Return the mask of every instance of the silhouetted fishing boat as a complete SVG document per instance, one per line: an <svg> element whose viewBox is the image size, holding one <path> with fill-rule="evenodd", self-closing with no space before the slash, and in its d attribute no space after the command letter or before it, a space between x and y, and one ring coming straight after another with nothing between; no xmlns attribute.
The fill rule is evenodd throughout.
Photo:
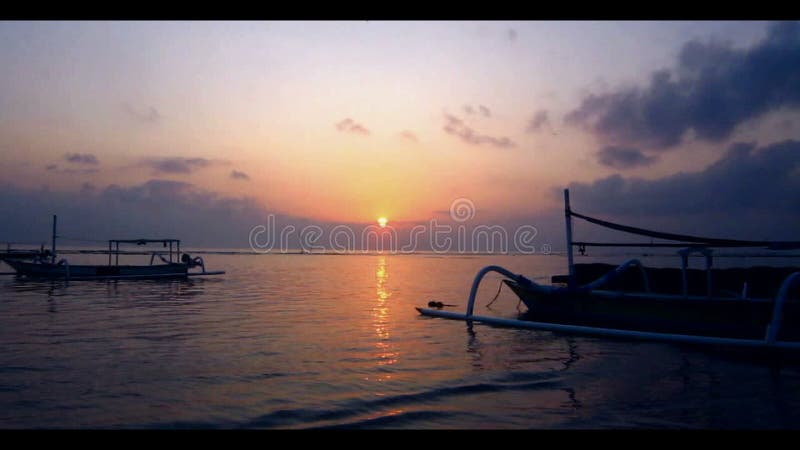
<svg viewBox="0 0 800 450"><path fill-rule="evenodd" d="M191 276L222 275L225 271L207 271L202 257L191 257L188 253L180 254L180 239L129 239L108 241L108 265L72 265L65 258L58 259L56 251L56 231L57 217L53 216L52 248L48 250L42 249L38 251L25 250L19 251L8 250L0 255L0 259L13 268L18 275L35 278L51 278L71 280L102 279L142 279L165 278L185 278ZM153 243L160 244L166 251L152 251L149 265L119 265L120 253L120 244L130 244L142 246ZM157 257L161 264L154 264ZM196 268L200 271L190 271Z"/></svg>
<svg viewBox="0 0 800 450"><path fill-rule="evenodd" d="M565 208L567 251L569 274L551 277L552 285L542 285L498 266L484 267L473 281L465 315L431 308L416 308L423 315L488 323L498 325L617 337L741 347L763 347L800 350L800 267L757 267L730 269L712 269L712 248L753 247L780 250L800 248L800 242L749 241L688 236L649 230L609 222L570 211L569 192L565 189ZM601 247L676 247L682 263L681 268L645 268L637 259L631 259L618 266L603 264L573 264L573 246L583 253L588 246ZM476 292L482 279L488 272L498 272L505 277L504 281L528 308L518 320L473 315ZM634 234L672 241L668 243L618 243L572 242L572 220L573 216L607 228ZM688 269L688 257L696 252L705 257L706 270Z"/></svg>

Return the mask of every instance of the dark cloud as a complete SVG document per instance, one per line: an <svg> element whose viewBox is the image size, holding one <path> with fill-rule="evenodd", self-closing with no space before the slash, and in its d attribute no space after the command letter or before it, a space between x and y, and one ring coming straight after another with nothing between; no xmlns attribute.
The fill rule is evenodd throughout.
<svg viewBox="0 0 800 450"><path fill-rule="evenodd" d="M243 180L245 181L250 180L250 177L245 173L240 171L234 170L230 173L230 178L239 180Z"/></svg>
<svg viewBox="0 0 800 450"><path fill-rule="evenodd" d="M400 137L404 139L412 142L417 143L419 140L415 133L412 132L408 130L405 130L400 133Z"/></svg>
<svg viewBox="0 0 800 450"><path fill-rule="evenodd" d="M544 110L539 110L529 122L527 129L528 132L537 132L546 127L550 127L550 124L548 111Z"/></svg>
<svg viewBox="0 0 800 450"><path fill-rule="evenodd" d="M800 22L784 22L772 24L765 39L751 48L738 50L729 43L714 41L705 42L693 41L683 45L675 69L653 72L648 86L624 88L607 93L588 95L580 106L565 116L566 123L585 127L604 139L648 149L667 149L680 143L685 134L690 131L699 139L714 142L723 141L731 135L737 125L783 107L797 107L800 103Z"/></svg>
<svg viewBox="0 0 800 450"><path fill-rule="evenodd" d="M479 105L478 107L481 114L485 116L485 117L489 117L491 116L491 112L488 107L487 107L483 105Z"/></svg>
<svg viewBox="0 0 800 450"><path fill-rule="evenodd" d="M468 143L475 145L488 145L500 148L507 148L514 147L517 145L507 137L496 137L478 134L471 128L465 124L463 120L449 114L445 114L445 123L443 130L447 133L458 137Z"/></svg>
<svg viewBox="0 0 800 450"><path fill-rule="evenodd" d="M31 190L7 184L0 186L0 213L7 217L13 212L14 218L4 222L4 233L10 240L33 241L49 238L50 214L58 214L60 235L80 238L103 239L115 239L149 237L171 237L182 239L185 246L214 246L248 248L248 232L255 225L263 223L267 210L254 199L247 197L232 197L206 190L193 184L170 180L154 179L138 185L128 186L110 185L102 189L86 183L77 191L60 191L47 189ZM70 245L71 241L63 240L61 245Z"/></svg>
<svg viewBox="0 0 800 450"><path fill-rule="evenodd" d="M600 163L606 166L618 169L627 169L635 167L646 166L652 164L657 160L657 156L647 156L641 150L634 148L617 147L613 146L606 146L595 154Z"/></svg>
<svg viewBox="0 0 800 450"><path fill-rule="evenodd" d="M147 124L156 124L161 120L161 116L156 108L151 106L143 109L135 108L126 102L123 106L123 110L126 114L129 117L140 123Z"/></svg>
<svg viewBox="0 0 800 450"><path fill-rule="evenodd" d="M64 157L65 160L69 162L79 164L96 165L100 164L98 160L93 154L67 153Z"/></svg>
<svg viewBox="0 0 800 450"><path fill-rule="evenodd" d="M151 168L155 173L178 174L187 174L191 173L195 170L209 167L213 165L223 165L228 163L227 161L217 160L212 160L204 158L194 158L171 157L167 158L147 158L140 164Z"/></svg>
<svg viewBox="0 0 800 450"><path fill-rule="evenodd" d="M576 210L637 218L643 220L655 218L662 223L673 223L688 231L721 231L749 233L751 239L799 239L796 225L800 222L800 142L791 140L756 149L755 144L739 143L732 145L720 160L699 172L683 172L653 180L630 178L614 175L589 183L571 183L569 187Z"/></svg>
<svg viewBox="0 0 800 450"><path fill-rule="evenodd" d="M336 124L336 128L340 131L345 132L349 132L357 134L365 135L369 135L370 131L365 127L361 124L357 123L351 118L347 118Z"/></svg>

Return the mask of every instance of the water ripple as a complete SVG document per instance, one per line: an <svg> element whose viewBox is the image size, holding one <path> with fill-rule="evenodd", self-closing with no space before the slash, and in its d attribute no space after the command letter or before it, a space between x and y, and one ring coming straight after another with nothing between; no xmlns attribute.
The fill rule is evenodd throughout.
<svg viewBox="0 0 800 450"><path fill-rule="evenodd" d="M207 257L208 266L229 272L219 279L62 282L5 278L0 283L0 428L587 428L800 427L800 367L774 367L665 344L634 343L486 326L468 326L462 322L421 318L414 308L434 299L463 306L476 270L492 263L541 279L563 272L563 257L505 256L333 255L214 255ZM487 314L516 318L518 299L505 289ZM476 310L481 310L497 292L497 276L480 288Z"/></svg>

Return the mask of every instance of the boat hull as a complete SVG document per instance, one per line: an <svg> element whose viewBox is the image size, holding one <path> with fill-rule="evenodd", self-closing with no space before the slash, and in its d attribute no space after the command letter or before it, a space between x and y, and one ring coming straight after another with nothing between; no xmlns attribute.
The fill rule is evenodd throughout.
<svg viewBox="0 0 800 450"><path fill-rule="evenodd" d="M12 267L20 275L35 278L68 279L72 280L83 279L133 279L156 278L183 278L188 276L188 265L176 263L157 265L120 265L116 266L102 265L69 265L45 263L35 263L11 259L3 260Z"/></svg>
<svg viewBox="0 0 800 450"><path fill-rule="evenodd" d="M757 299L690 297L644 293L609 291L571 292L547 292L520 285L513 280L504 281L528 308L522 319L532 321L627 330L744 339L763 339L772 317L774 305L771 300ZM787 301L784 310L783 323L779 339L791 341L800 341L800 304L795 301Z"/></svg>

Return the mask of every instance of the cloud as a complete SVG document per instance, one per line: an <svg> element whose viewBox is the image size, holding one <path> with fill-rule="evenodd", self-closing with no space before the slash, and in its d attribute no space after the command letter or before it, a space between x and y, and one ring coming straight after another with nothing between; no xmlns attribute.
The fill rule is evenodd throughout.
<svg viewBox="0 0 800 450"><path fill-rule="evenodd" d="M193 185L190 183L172 180L152 179L140 185L131 187L121 187L114 184L110 185L104 190L103 195L108 199L125 203L130 202L153 201L157 201L162 198L173 198L178 197L188 192Z"/></svg>
<svg viewBox="0 0 800 450"><path fill-rule="evenodd" d="M634 148L607 146L596 153L597 158L600 163L606 166L618 169L626 169L649 165L655 162L658 158L655 156L647 156L641 150Z"/></svg>
<svg viewBox="0 0 800 450"><path fill-rule="evenodd" d="M550 127L550 124L548 111L542 109L536 112L534 116L529 122L527 129L528 132L538 132L546 126Z"/></svg>
<svg viewBox="0 0 800 450"><path fill-rule="evenodd" d="M224 165L229 163L223 160L212 160L204 158L194 158L170 157L168 158L149 158L142 161L141 165L149 167L156 173L177 174L188 174L193 172L194 170L206 168L215 165Z"/></svg>
<svg viewBox="0 0 800 450"><path fill-rule="evenodd" d="M62 168L55 164L50 164L45 167L47 171L58 174L70 174L68 175L77 174L91 174L98 173L100 169L94 168L84 168L80 169L68 168Z"/></svg>
<svg viewBox="0 0 800 450"><path fill-rule="evenodd" d="M509 40L513 42L514 41L517 39L517 35L518 35L516 30L512 28L509 28L507 31L507 35Z"/></svg>
<svg viewBox="0 0 800 450"><path fill-rule="evenodd" d="M487 135L481 135L465 124L463 120L449 114L445 114L445 123L443 130L447 133L458 137L469 144L476 145L487 145L499 148L507 148L514 147L517 145L507 137L495 137Z"/></svg>
<svg viewBox="0 0 800 450"><path fill-rule="evenodd" d="M415 133L412 132L408 130L405 130L400 133L400 137L404 139L405 140L410 141L415 143L419 142L419 140Z"/></svg>
<svg viewBox="0 0 800 450"><path fill-rule="evenodd" d="M690 41L682 47L675 68L656 71L652 74L648 85L623 88L611 92L586 96L580 106L565 116L565 121L570 124L584 127L604 139L648 149L662 150L671 148L679 144L687 132L693 132L697 139L713 142L720 142L730 137L737 125L771 111L786 107L793 108L800 106L800 22L783 22L771 24L765 39L749 49L736 49L729 43L714 41Z"/></svg>
<svg viewBox="0 0 800 450"><path fill-rule="evenodd" d="M65 160L69 162L79 164L98 165L99 163L98 159L92 154L68 153L64 155Z"/></svg>
<svg viewBox="0 0 800 450"><path fill-rule="evenodd" d="M129 117L140 123L147 124L155 124L161 121L161 116L156 108L151 106L144 109L135 108L127 103L123 103L123 110L126 114Z"/></svg>
<svg viewBox="0 0 800 450"><path fill-rule="evenodd" d="M357 123L351 118L347 118L336 124L336 128L340 131L345 132L350 132L356 134L367 135L371 134L369 130L361 124Z"/></svg>
<svg viewBox="0 0 800 450"><path fill-rule="evenodd" d="M251 179L250 178L246 173L240 171L234 170L230 173L230 178L234 179L247 181Z"/></svg>
<svg viewBox="0 0 800 450"><path fill-rule="evenodd" d="M752 143L738 143L731 145L720 160L697 172L683 172L651 180L614 175L588 183L573 183L569 185L576 210L631 217L643 220L655 218L662 223L673 223L685 230L692 230L696 235L705 230L748 233L740 238L765 239L799 239L796 223L800 223L800 141L790 140L760 148Z"/></svg>
<svg viewBox="0 0 800 450"><path fill-rule="evenodd" d="M49 164L45 166L46 171L56 174L63 174L67 175L84 174L84 175L98 173L99 169L95 167L82 168L66 167L61 167L57 164ZM95 166L100 164L98 159L92 154L66 153L64 156L64 160L71 164Z"/></svg>
<svg viewBox="0 0 800 450"><path fill-rule="evenodd" d="M226 196L189 183L160 179L152 179L144 183L130 186L110 185L102 188L87 184L74 191L63 191L47 189L27 189L8 184L0 185L0 212L11 218L4 222L4 234L10 239L35 242L50 236L50 214L58 214L60 235L86 239L116 239L150 237L166 237L182 239L185 247L214 246L248 248L248 235L252 227L263 222L268 211L253 198ZM62 245L71 243L65 239Z"/></svg>
<svg viewBox="0 0 800 450"><path fill-rule="evenodd" d="M477 108L471 105L467 104L468 105L464 105L463 110L467 115L471 115L480 114L485 117L491 117L491 110L484 105L478 105Z"/></svg>

